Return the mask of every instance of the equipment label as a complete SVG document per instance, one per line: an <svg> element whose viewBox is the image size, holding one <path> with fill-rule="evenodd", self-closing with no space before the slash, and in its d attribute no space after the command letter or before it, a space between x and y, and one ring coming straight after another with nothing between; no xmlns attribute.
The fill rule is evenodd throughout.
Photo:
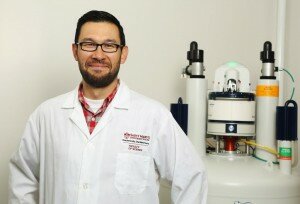
<svg viewBox="0 0 300 204"><path fill-rule="evenodd" d="M258 85L256 89L256 96L261 96L274 97L278 97L279 95L279 86L275 85Z"/></svg>
<svg viewBox="0 0 300 204"><path fill-rule="evenodd" d="M279 150L279 159L284 160L291 160L292 158L292 150L293 149L289 148L280 147Z"/></svg>

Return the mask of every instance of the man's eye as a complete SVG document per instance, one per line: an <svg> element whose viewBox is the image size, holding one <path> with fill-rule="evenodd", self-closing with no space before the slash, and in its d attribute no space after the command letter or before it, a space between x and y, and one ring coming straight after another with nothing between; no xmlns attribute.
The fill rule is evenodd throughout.
<svg viewBox="0 0 300 204"><path fill-rule="evenodd" d="M87 43L83 43L81 44L85 47L94 47L97 45L95 43L89 42L85 42Z"/></svg>
<svg viewBox="0 0 300 204"><path fill-rule="evenodd" d="M111 49L116 47L116 45L112 44L103 44L102 46L106 48L107 49Z"/></svg>

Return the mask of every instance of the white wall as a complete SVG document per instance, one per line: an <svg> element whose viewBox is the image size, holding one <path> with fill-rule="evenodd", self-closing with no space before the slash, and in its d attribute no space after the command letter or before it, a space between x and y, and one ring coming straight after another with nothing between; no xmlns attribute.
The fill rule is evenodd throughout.
<svg viewBox="0 0 300 204"><path fill-rule="evenodd" d="M200 48L205 50L206 75L210 87L215 68L227 61L232 60L240 62L249 68L254 89L261 67L259 54L265 41L269 40L276 43L276 1L272 0L169 0L154 0L150 1L132 0L128 1L116 0L92 0L88 1L80 0L49 1L43 0L29 0L25 1L9 0L0 0L0 91L1 95L0 106L1 113L0 122L0 203L7 203L8 162L11 155L16 149L27 118L37 105L46 99L68 91L74 88L80 82L80 75L76 64L72 57L71 49L77 20L82 14L91 9L104 10L111 12L119 19L124 27L130 52L127 63L122 67L121 77L131 88L160 101L167 106L172 102L176 101L179 96L184 96L184 83L179 77L182 68L187 66L186 53L192 40L198 41ZM287 4L287 12L286 65L294 75L295 79L300 79L300 72L298 67L300 63L299 53L300 15L298 11L300 4L298 0L289 0ZM296 88L296 99L300 104L300 95ZM299 90L299 81L296 80L296 86Z"/></svg>

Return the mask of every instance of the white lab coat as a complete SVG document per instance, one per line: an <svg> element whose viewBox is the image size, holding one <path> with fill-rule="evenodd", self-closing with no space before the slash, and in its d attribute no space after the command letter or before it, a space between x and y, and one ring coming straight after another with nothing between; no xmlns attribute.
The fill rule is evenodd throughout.
<svg viewBox="0 0 300 204"><path fill-rule="evenodd" d="M160 104L129 89L122 81L118 92L90 136L79 100L77 88L71 92L46 101L37 108L29 118L18 150L13 156L10 162L9 195L9 203L14 204L20 203L33 204L37 203L44 204L153 204L159 203L158 193L159 189L159 178L168 179L172 184L172 201L177 204L206 204L207 190L207 180L204 165L190 142L173 118L169 111Z"/></svg>

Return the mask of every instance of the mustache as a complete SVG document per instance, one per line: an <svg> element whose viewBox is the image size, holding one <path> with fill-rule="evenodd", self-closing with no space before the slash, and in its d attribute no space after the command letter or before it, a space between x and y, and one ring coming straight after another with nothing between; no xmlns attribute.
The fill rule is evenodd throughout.
<svg viewBox="0 0 300 204"><path fill-rule="evenodd" d="M94 64L96 64L110 66L110 63L105 61L106 60L102 60L94 59L86 63L89 65Z"/></svg>

